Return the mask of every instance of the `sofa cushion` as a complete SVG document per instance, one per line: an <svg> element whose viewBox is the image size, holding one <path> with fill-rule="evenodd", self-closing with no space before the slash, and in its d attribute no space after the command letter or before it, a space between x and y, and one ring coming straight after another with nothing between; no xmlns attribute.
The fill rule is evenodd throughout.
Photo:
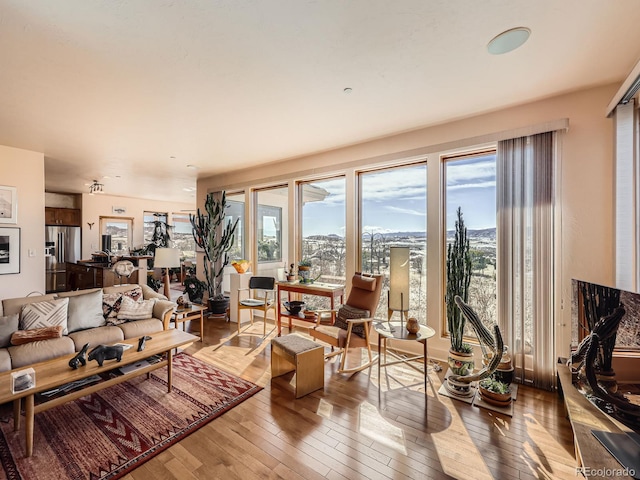
<svg viewBox="0 0 640 480"><path fill-rule="evenodd" d="M0 372L8 371L12 369L11 357L7 348L0 348Z"/></svg>
<svg viewBox="0 0 640 480"><path fill-rule="evenodd" d="M8 347L13 369L31 365L34 363L40 362L71 354L75 352L74 343L69 337L64 336L60 338L45 340L41 340L21 345Z"/></svg>
<svg viewBox="0 0 640 480"><path fill-rule="evenodd" d="M20 314L24 305L37 302L52 300L55 298L55 294L48 294L46 295L42 295L30 297L24 297L8 299L4 299L2 302L3 304L3 315Z"/></svg>
<svg viewBox="0 0 640 480"><path fill-rule="evenodd" d="M0 317L0 347L6 347L10 346L11 335L17 330L19 329L19 316L17 313L12 315L4 316Z"/></svg>
<svg viewBox="0 0 640 480"><path fill-rule="evenodd" d="M38 328L27 330L16 330L11 337L11 345L19 345L29 343L40 340L44 340L56 338L60 338L62 335L62 328L61 324L56 326Z"/></svg>
<svg viewBox="0 0 640 480"><path fill-rule="evenodd" d="M153 335L153 334L163 330L163 324L160 320L153 318L128 322L121 324L117 327L123 331L124 339L137 338L144 335Z"/></svg>
<svg viewBox="0 0 640 480"><path fill-rule="evenodd" d="M67 334L67 321L69 298L63 298L28 304L23 307L20 317L20 329L25 330L60 325L63 327L63 334Z"/></svg>
<svg viewBox="0 0 640 480"><path fill-rule="evenodd" d="M67 327L69 333L85 329L99 327L105 325L105 319L103 315L103 296L102 289L92 289L87 291L63 292L58 296L62 298L69 298L68 316Z"/></svg>
<svg viewBox="0 0 640 480"><path fill-rule="evenodd" d="M69 338L71 338L75 346L75 351L80 351L84 345L84 344L89 343L91 348L101 344L111 344L123 341L124 339L124 335L122 330L115 326L104 326L78 331L69 334Z"/></svg>
<svg viewBox="0 0 640 480"><path fill-rule="evenodd" d="M153 317L153 308L155 303L155 299L151 300L144 300L141 302L137 302L131 298L124 296L121 305L120 309L117 315L117 319L127 321L148 319Z"/></svg>
<svg viewBox="0 0 640 480"><path fill-rule="evenodd" d="M123 286L121 287L112 287L106 288L103 297L103 315L108 324L117 325L125 320L119 321L117 319L117 315L121 307L123 297L128 297L136 301L143 301L142 290L138 285L125 291L124 289L119 291L116 289L127 287Z"/></svg>

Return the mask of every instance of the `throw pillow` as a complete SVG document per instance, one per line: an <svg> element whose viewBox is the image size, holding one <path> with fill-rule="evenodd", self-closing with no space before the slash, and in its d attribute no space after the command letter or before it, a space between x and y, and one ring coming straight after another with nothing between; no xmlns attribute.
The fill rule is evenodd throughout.
<svg viewBox="0 0 640 480"><path fill-rule="evenodd" d="M16 314L5 316L0 316L0 347L6 347L10 346L11 337L13 333L19 329L19 316L16 312Z"/></svg>
<svg viewBox="0 0 640 480"><path fill-rule="evenodd" d="M100 289L92 292L68 297L69 298L68 317L68 329L69 333L86 329L99 327L105 325L105 319L103 315L103 297L102 290Z"/></svg>
<svg viewBox="0 0 640 480"><path fill-rule="evenodd" d="M62 332L63 330L61 324L56 326L38 328L27 330L19 330L14 332L11 337L11 344L15 346L33 342L35 341L44 340L62 337Z"/></svg>
<svg viewBox="0 0 640 480"><path fill-rule="evenodd" d="M335 325L336 326L345 330L349 329L347 319L370 318L370 311L359 309L348 305L344 305L338 310ZM358 325L354 325L352 329L352 333L364 338L364 325L360 324Z"/></svg>
<svg viewBox="0 0 640 480"><path fill-rule="evenodd" d="M116 323L111 323L112 321L117 320L117 315L121 305L123 297L121 293L114 293L112 294L104 294L102 300L103 316L107 323L108 324L118 324Z"/></svg>
<svg viewBox="0 0 640 480"><path fill-rule="evenodd" d="M67 335L67 322L69 298L58 299L28 304L23 307L20 319L20 330L28 330L38 328L61 325L63 329L63 334Z"/></svg>
<svg viewBox="0 0 640 480"><path fill-rule="evenodd" d="M141 320L151 318L152 316L155 300L144 300L141 302L137 302L127 296L123 297L120 309L117 315L117 320L120 321Z"/></svg>

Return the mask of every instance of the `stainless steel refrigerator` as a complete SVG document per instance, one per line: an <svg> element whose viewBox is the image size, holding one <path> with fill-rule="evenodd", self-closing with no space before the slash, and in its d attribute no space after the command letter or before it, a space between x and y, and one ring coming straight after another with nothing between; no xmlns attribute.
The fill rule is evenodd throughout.
<svg viewBox="0 0 640 480"><path fill-rule="evenodd" d="M45 259L46 271L46 293L57 292L66 290L66 262L74 263L80 260L81 250L81 227L69 227L47 226L46 229Z"/></svg>

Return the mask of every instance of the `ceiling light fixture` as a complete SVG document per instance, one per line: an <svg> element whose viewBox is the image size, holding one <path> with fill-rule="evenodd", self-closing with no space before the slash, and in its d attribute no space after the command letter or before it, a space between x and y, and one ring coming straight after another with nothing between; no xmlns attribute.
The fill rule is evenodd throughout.
<svg viewBox="0 0 640 480"><path fill-rule="evenodd" d="M343 92L347 94L348 94L352 92L352 88L348 87L347 87L343 89Z"/></svg>
<svg viewBox="0 0 640 480"><path fill-rule="evenodd" d="M89 194L92 195L95 193L104 193L103 191L103 187L104 185L100 183L96 180L93 180L93 182L89 187Z"/></svg>
<svg viewBox="0 0 640 480"><path fill-rule="evenodd" d="M525 27L517 27L505 31L493 38L487 45L487 49L490 54L497 55L507 53L516 49L524 44L528 39L531 33L531 30Z"/></svg>

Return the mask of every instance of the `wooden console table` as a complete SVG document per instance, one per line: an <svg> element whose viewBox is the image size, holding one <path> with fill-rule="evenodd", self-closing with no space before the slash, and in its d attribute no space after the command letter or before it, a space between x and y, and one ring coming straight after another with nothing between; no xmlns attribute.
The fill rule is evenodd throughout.
<svg viewBox="0 0 640 480"><path fill-rule="evenodd" d="M620 434L626 434L629 429L606 414L596 407L583 395L578 391L572 383L570 368L566 365L557 364L557 372L559 383L574 436L574 443L577 466L586 479L608 479L612 477L605 472L623 472L624 468L608 451L592 433L592 430L603 431ZM628 475L621 474L615 478L634 478Z"/></svg>
<svg viewBox="0 0 640 480"><path fill-rule="evenodd" d="M292 319L295 318L301 320L308 321L301 312L299 315L293 315L286 313L282 313L281 292L287 292L288 296L288 300L290 300L290 294L293 293L321 296L330 298L330 307L333 311L335 307L335 299L339 297L339 302L342 303L345 291L344 285L320 283L304 284L297 282L276 282L277 294L276 293L277 307L277 312L276 312L278 336L281 336L281 316L288 317L288 327L290 332L292 329ZM315 319L311 321L315 322Z"/></svg>

